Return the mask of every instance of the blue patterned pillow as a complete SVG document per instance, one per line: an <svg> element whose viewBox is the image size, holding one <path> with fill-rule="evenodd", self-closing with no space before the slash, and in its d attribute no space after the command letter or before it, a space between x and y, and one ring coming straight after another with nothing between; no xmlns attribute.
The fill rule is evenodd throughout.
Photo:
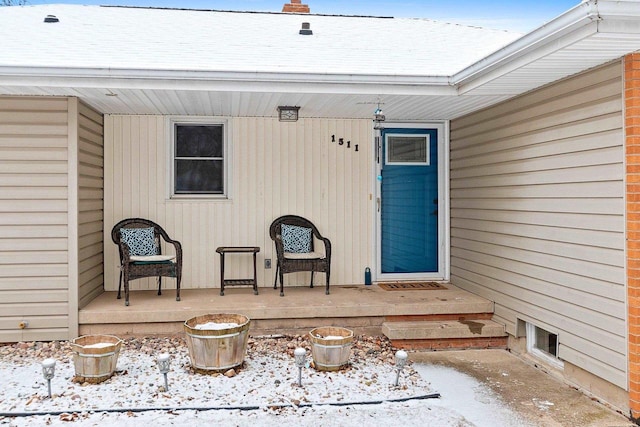
<svg viewBox="0 0 640 427"><path fill-rule="evenodd" d="M120 231L121 239L129 248L130 255L139 256L143 256L158 255L158 248L155 239L154 232L154 228L122 228Z"/></svg>
<svg viewBox="0 0 640 427"><path fill-rule="evenodd" d="M309 253L311 250L311 237L312 229L304 227L282 224L281 227L281 232L284 248L284 252L293 253Z"/></svg>

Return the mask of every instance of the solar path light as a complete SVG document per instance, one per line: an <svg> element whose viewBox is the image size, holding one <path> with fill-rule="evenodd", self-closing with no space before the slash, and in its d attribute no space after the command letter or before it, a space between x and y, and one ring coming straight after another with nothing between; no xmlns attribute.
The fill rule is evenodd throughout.
<svg viewBox="0 0 640 427"><path fill-rule="evenodd" d="M51 390L51 381L55 375L55 371L56 359L47 358L42 363L43 375L48 385L48 395L50 399L52 395Z"/></svg>
<svg viewBox="0 0 640 427"><path fill-rule="evenodd" d="M167 353L161 353L157 358L157 364L159 371L163 374L164 378L165 390L168 391L168 384L167 375L170 369L170 355Z"/></svg>
<svg viewBox="0 0 640 427"><path fill-rule="evenodd" d="M298 379L298 386L302 386L301 381L301 376L302 368L305 366L306 362L306 350L303 348L296 348L294 352L295 363L298 368L299 372Z"/></svg>
<svg viewBox="0 0 640 427"><path fill-rule="evenodd" d="M400 374L403 369L406 365L408 356L406 351L402 350L398 350L395 354L395 360L397 375L396 374L395 386L399 386L399 380Z"/></svg>

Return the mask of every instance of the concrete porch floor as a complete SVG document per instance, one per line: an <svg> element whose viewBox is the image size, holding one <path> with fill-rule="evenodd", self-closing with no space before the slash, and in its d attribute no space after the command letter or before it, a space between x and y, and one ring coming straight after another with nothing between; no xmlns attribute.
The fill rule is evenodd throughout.
<svg viewBox="0 0 640 427"><path fill-rule="evenodd" d="M351 328L358 334L381 335L382 323L388 320L405 320L418 319L441 320L454 319L471 314L489 319L493 311L492 302L446 283L446 289L426 290L387 291L374 284L370 286L358 285L331 286L331 295L325 295L323 285L312 289L305 287L285 287L285 297L279 297L279 291L269 287L259 288L259 295L254 295L250 287L226 287L224 296L219 296L219 289L181 289L181 302L175 301L175 289L163 289L162 296L157 296L155 291L132 291L130 295L130 306L126 307L123 299L116 299L116 292L105 292L79 311L80 335L105 333L120 335L166 334L181 333L184 321L199 315L214 313L238 313L246 315L252 320L251 331L252 335L304 333L315 327L333 325Z"/></svg>

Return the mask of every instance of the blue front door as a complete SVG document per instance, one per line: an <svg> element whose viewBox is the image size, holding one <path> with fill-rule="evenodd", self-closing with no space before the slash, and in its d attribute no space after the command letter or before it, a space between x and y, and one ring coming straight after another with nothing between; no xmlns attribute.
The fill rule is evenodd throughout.
<svg viewBox="0 0 640 427"><path fill-rule="evenodd" d="M439 269L438 232L438 208L439 204L438 179L438 129L391 128L382 130L382 147L380 195L381 274L437 273Z"/></svg>

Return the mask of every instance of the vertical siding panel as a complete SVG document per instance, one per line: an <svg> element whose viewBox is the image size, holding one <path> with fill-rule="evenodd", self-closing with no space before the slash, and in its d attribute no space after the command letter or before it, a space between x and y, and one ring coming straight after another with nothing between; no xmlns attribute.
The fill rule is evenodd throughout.
<svg viewBox="0 0 640 427"><path fill-rule="evenodd" d="M255 245L261 248L261 253L257 255L258 271L258 285L264 284L264 252L266 248L265 233L265 229L271 223L267 221L265 205L265 188L267 184L265 173L266 165L268 165L265 150L265 118L256 120L257 127L255 134L256 142L253 168L256 170L255 181L256 188L254 202L254 211L253 215L255 219L254 229L252 230L255 237Z"/></svg>
<svg viewBox="0 0 640 427"><path fill-rule="evenodd" d="M330 223L329 211L330 195L330 185L331 167L329 162L331 161L330 153L334 150L336 142L329 142L325 144L320 144L321 148L321 166L319 169L321 179L319 187L321 190L321 195L319 215L323 223L329 225ZM325 125L332 136L336 134L336 121L326 121Z"/></svg>
<svg viewBox="0 0 640 427"><path fill-rule="evenodd" d="M218 255L215 251L216 246L217 248L211 217L212 219L212 207L207 204L200 204L201 218L201 222L200 226L203 234L203 241L202 245L206 253L206 259L204 264L205 274L204 281L198 285L203 288L214 287L216 277L213 265L217 261Z"/></svg>
<svg viewBox="0 0 640 427"><path fill-rule="evenodd" d="M136 126L137 134L133 137L139 139L139 150L136 154L135 161L131 166L135 165L134 181L131 182L134 189L134 199L137 205L135 209L136 212L143 211L148 211L149 201L150 184L148 178L150 166L154 159L150 155L150 146L155 145L155 141L150 140L152 136L148 131L148 127L149 121L147 117L140 117Z"/></svg>
<svg viewBox="0 0 640 427"><path fill-rule="evenodd" d="M339 138L345 138L345 121L340 119L337 123L336 143L332 148L331 154L333 169L331 172L332 178L330 181L330 192L331 196L329 199L330 212L329 221L329 236L335 241L335 236L344 236L344 222L339 213L344 211L344 190L345 186L344 177L344 145L340 145ZM345 260L345 245L337 245L335 248L335 259Z"/></svg>
<svg viewBox="0 0 640 427"><path fill-rule="evenodd" d="M166 132L170 133L165 122L162 117L151 117L149 120L149 126L154 128L154 136L155 140L153 146L154 154L153 158L154 162L149 168L153 183L149 192L150 197L149 204L150 214L159 221L157 223L165 223L164 199L167 191L166 186L166 180L170 173L171 164L167 158L167 154L170 149L168 139Z"/></svg>
<svg viewBox="0 0 640 427"><path fill-rule="evenodd" d="M121 187L122 197L120 205L122 208L121 217L123 218L132 216L131 193L131 186L130 184L133 177L131 169L132 158L133 158L131 135L131 128L132 116L122 116L122 123L121 158L116 160L121 160L122 162L120 167L122 172L122 185Z"/></svg>
<svg viewBox="0 0 640 427"><path fill-rule="evenodd" d="M200 226L201 219L200 218L200 210L201 204L195 204L191 210L191 220L192 230L189 234L194 237L192 246L193 250L191 255L194 260L198 260L192 266L193 286L200 288L205 281L204 277L205 269L202 269L200 266L206 265L206 261L207 253L202 246L204 236L202 232L203 230Z"/></svg>
<svg viewBox="0 0 640 427"><path fill-rule="evenodd" d="M294 183L293 190L295 197L295 212L303 216L308 216L307 212L305 212L305 167L306 153L304 141L310 139L305 139L308 135L308 131L305 125L308 119L299 120L293 127L294 136L291 143L295 150L295 156L292 162L295 167L294 174L290 177L294 177L293 182Z"/></svg>
<svg viewBox="0 0 640 427"><path fill-rule="evenodd" d="M132 116L130 120L129 149L131 158L129 163L130 171L129 189L130 193L130 216L139 216L138 212L141 212L141 202L140 198L141 194L141 179L142 173L141 168L146 168L145 164L149 161L148 157L144 154L148 140L143 138L141 126L146 121L146 117Z"/></svg>
<svg viewBox="0 0 640 427"><path fill-rule="evenodd" d="M451 122L451 279L453 283L495 301L498 318L505 323L510 333L515 334L518 321L528 321L559 335L559 357L626 389L626 364L624 214L621 66L615 62Z"/></svg>
<svg viewBox="0 0 640 427"><path fill-rule="evenodd" d="M361 271L371 255L368 219L371 215L367 189L369 177L369 150L366 141L359 141L360 152L331 142L331 134L353 141L371 137L369 120L353 121L302 118L298 123L279 122L276 118L231 118L229 140L232 150L232 199L221 201L195 200L167 200L169 142L165 130L166 118L161 116L110 116L108 122L112 128L106 134L113 135L106 145L114 147L108 181L125 187L136 179L142 182L145 175L150 178L138 188L140 202L133 210L131 190L107 192L106 208L111 209L114 220L123 217L114 213L119 209L124 210L126 214L152 218L164 227L171 236L181 241L185 255L182 287L186 289L198 287L219 287L219 255L214 251L217 246L242 245L256 245L262 248L257 260L260 285L270 287L275 273L275 252L267 230L273 218L286 214L300 214L312 219L324 234L331 238L334 251L332 269L332 284L343 284L363 281ZM229 256L228 260L229 274L241 277L252 274L252 264L244 256ZM117 290L117 269L105 271L107 290ZM307 273L287 276L287 284L308 286ZM132 290L154 288L154 282L143 279L131 282ZM116 259L116 247L109 241L104 244L108 259ZM272 258L273 269L264 270L263 258ZM134 167L138 161L147 161L146 169ZM167 286L174 287L174 281L167 279ZM318 274L320 283L324 278Z"/></svg>
<svg viewBox="0 0 640 427"><path fill-rule="evenodd" d="M319 223L318 226L326 224L325 218L323 218L322 211L324 189L321 181L322 171L327 165L322 161L323 157L322 154L324 147L330 144L330 136L327 129L328 121L314 122L314 126L318 140L311 145L310 154L312 160L310 168L311 170L311 175L309 179L310 190L314 193L314 197L309 198L310 210Z"/></svg>
<svg viewBox="0 0 640 427"><path fill-rule="evenodd" d="M288 213L289 207L289 199L290 191L288 177L291 176L291 164L290 160L292 153L290 146L289 148L290 132L290 124L285 123L284 125L280 124L279 129L279 151L280 167L278 170L279 205L277 206L278 210L278 216Z"/></svg>
<svg viewBox="0 0 640 427"><path fill-rule="evenodd" d="M275 120L266 119L268 132L268 138L265 142L271 157L271 162L267 167L270 179L267 183L266 193L268 199L267 203L270 208L267 214L266 222L268 227L274 219L278 217L281 213L280 207L282 203L281 196L281 192L279 183L281 172L281 160L280 156L281 146L281 137L280 133L281 129L279 122ZM272 261L272 268L267 276L267 285L273 282L275 277L277 258L275 247L268 234L268 230L265 230L265 235L267 239L267 244L269 248L269 255Z"/></svg>
<svg viewBox="0 0 640 427"><path fill-rule="evenodd" d="M331 239L334 235L339 235L336 231L336 227L338 219L336 215L336 210L337 200L336 195L337 185L337 154L338 140L341 135L340 129L337 122L333 124L336 137L336 142L331 144L328 148L326 165L328 174L327 181L326 194L327 194L325 207L327 214L327 220L328 230L323 232ZM332 259L340 259L340 249L334 237L332 248Z"/></svg>
<svg viewBox="0 0 640 427"><path fill-rule="evenodd" d="M112 166L113 178L115 189L114 199L112 204L109 205L113 207L113 216L114 220L111 226L115 225L120 219L125 217L124 207L125 199L126 201L124 190L125 186L123 177L124 165L123 161L125 156L124 142L125 136L125 117L118 117L117 121L116 134L117 139L114 142L114 156L112 159Z"/></svg>
<svg viewBox="0 0 640 427"><path fill-rule="evenodd" d="M365 123L360 123L361 135L362 135L358 142L360 152L359 156L360 160L360 167L368 172L361 175L361 193L364 200L362 204L359 218L360 222L359 232L361 248L362 263L363 267L371 266L374 243L371 231L373 227L371 220L371 216L374 204L372 200L373 194L373 190L370 183L373 176L373 164L374 160L372 157L372 128ZM364 177L370 177L365 179Z"/></svg>
<svg viewBox="0 0 640 427"><path fill-rule="evenodd" d="M313 198L304 196L306 193L311 194L313 190L312 184L313 180L313 167L314 163L313 152L313 146L317 145L322 143L314 121L310 119L306 119L302 127L301 131L304 132L304 141L312 141L311 146L305 146L304 157L302 164L302 169L299 176L304 176L302 194L298 195L303 203L302 211L306 217L312 216L313 212L312 206L313 202Z"/></svg>
<svg viewBox="0 0 640 427"><path fill-rule="evenodd" d="M344 135L347 139L344 146L345 161L344 174L343 178L346 184L345 200L345 209L351 210L351 215L342 215L344 221L345 233L354 233L354 218L357 214L358 207L356 202L360 200L354 193L354 184L357 180L357 174L354 172L360 169L354 168L355 151L351 145L356 136L355 131L357 124L356 120L350 120L348 132ZM354 260L358 259L353 250L354 248L353 239L349 239L344 242L345 246L346 257ZM347 141L349 141L349 145L347 147ZM356 267L360 264L356 262Z"/></svg>
<svg viewBox="0 0 640 427"><path fill-rule="evenodd" d="M272 138L270 142L273 148L273 161L272 174L273 178L271 182L272 186L271 190L273 195L272 212L272 220L283 214L281 206L283 205L284 201L282 197L282 184L281 180L283 175L282 170L283 166L282 155L282 128L279 122L273 124ZM275 257L275 253L273 253L273 257Z"/></svg>

